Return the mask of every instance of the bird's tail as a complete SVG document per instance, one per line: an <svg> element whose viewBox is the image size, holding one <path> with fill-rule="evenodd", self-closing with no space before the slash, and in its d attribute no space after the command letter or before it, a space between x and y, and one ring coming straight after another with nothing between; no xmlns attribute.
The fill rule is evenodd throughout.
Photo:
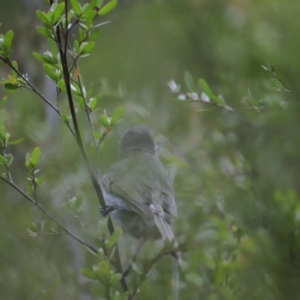
<svg viewBox="0 0 300 300"><path fill-rule="evenodd" d="M170 224L165 221L164 217L160 216L157 214L155 214L154 217L154 222L161 234L163 239L170 242L174 242L174 246L177 247L178 245L175 239L174 235L170 226ZM181 260L181 255L179 251L176 251L172 252L172 254L179 263L183 260Z"/></svg>

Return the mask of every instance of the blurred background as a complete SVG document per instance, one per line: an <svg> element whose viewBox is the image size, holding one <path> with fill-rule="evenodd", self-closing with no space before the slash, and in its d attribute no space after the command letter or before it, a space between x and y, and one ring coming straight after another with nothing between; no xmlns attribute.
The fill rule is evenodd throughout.
<svg viewBox="0 0 300 300"><path fill-rule="evenodd" d="M184 244L183 255L184 262L180 276L180 299L300 299L300 243L299 234L300 208L299 198L300 188L300 105L299 100L300 54L300 2L293 0L214 0L168 0L121 0L114 11L102 19L111 22L104 27L91 56L80 60L80 71L87 87L92 83L94 95L102 95L98 105L102 115L104 108L109 116L117 106L124 106L123 120L105 139L100 150L99 170L101 176L118 157L118 140L131 125L144 124L153 129L159 149L160 157L168 169L176 170L174 184L178 213L174 228L180 244ZM58 219L79 236L92 243L102 234L103 222L98 212L98 202L74 140L63 122L33 93L23 89L8 95L8 102L4 108L8 116L7 127L12 139L25 138L22 144L8 148L15 158L12 168L14 180L21 188L26 183L25 154L38 145L42 152L40 168L46 179L39 191L39 201ZM93 283L80 274L79 268L92 266L98 260L83 247L64 235L39 234L33 238L28 232L34 222L47 233L52 225L44 215L7 185L0 181L0 299L93 299ZM37 9L46 9L43 1L23 0L0 1L1 33L14 30L13 59L18 61L20 70L56 105L56 88L43 73L42 67L31 53L47 51L47 44L34 28L40 25L34 14ZM184 74L188 70L196 80L203 77L216 95L222 95L234 112L212 107L196 102L179 101L171 92L167 84L170 79L181 85L181 91L185 92ZM170 267L172 259L167 257L155 264L142 288L140 299L166 299L171 295ZM153 248L150 241L143 249L134 271L129 278L129 286L133 288L139 284L138 266L162 246L156 243ZM120 241L121 256L125 266L134 252L136 241L124 235ZM74 217L62 204L80 193L83 197L83 208L79 217ZM87 148L91 140L91 135L87 121L81 113L80 126ZM0 66L0 78L5 78L10 71L4 66ZM5 89L0 86L0 99L5 95ZM63 96L58 100L63 104L66 100Z"/></svg>

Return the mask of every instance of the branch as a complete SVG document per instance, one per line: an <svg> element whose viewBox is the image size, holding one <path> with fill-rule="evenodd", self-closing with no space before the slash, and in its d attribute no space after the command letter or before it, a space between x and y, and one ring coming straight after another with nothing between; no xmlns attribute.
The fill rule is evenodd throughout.
<svg viewBox="0 0 300 300"><path fill-rule="evenodd" d="M64 232L75 240L79 243L85 246L89 249L94 253L97 254L98 250L94 247L88 244L82 240L72 233L63 225L53 216L39 203L37 202L32 198L11 181L0 175L0 179L5 182L12 187L20 194L24 197L34 205L45 214L52 220L61 227Z"/></svg>
<svg viewBox="0 0 300 300"><path fill-rule="evenodd" d="M64 53L64 48L62 42L61 32L61 28L59 25L56 29L56 34L58 47L61 59L64 79L65 81L67 95L71 114L75 132L75 137L80 151L82 155L94 188L96 192L101 207L105 207L105 201L99 184L95 175L92 167L84 147L80 131L75 109L72 92L71 90L70 75L68 69L67 55L67 51ZM116 266L117 272L122 273L122 269L120 257L118 247L116 246L115 256ZM110 216L108 219L108 228L111 235L114 231L114 229ZM122 288L125 292L129 290L125 279L122 278L121 281ZM65 0L65 5L67 5L67 0Z"/></svg>
<svg viewBox="0 0 300 300"><path fill-rule="evenodd" d="M20 71L16 69L13 65L10 60L4 59L4 58L0 56L0 59L5 63L15 72L19 75L30 88L33 91L38 95L39 95L41 99L47 103L54 111L60 115L60 113L58 109L44 96L39 91L39 90L32 85L24 75L20 73Z"/></svg>
<svg viewBox="0 0 300 300"><path fill-rule="evenodd" d="M30 82L19 70L14 67L10 60L4 59L4 58L0 56L0 60L2 61L10 67L13 71L17 73L20 78L26 83L25 88L27 88L35 93L47 104L60 116L61 116L61 114L60 110L56 107ZM73 130L68 123L65 122L70 131L73 136L75 136Z"/></svg>

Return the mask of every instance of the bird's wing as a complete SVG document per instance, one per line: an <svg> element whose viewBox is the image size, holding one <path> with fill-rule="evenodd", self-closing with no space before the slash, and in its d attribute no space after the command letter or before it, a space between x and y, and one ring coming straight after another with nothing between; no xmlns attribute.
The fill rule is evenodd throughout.
<svg viewBox="0 0 300 300"><path fill-rule="evenodd" d="M105 175L102 180L102 186L106 191L119 196L132 205L134 210L138 213L141 212L149 215L153 215L155 211L165 218L169 224L176 215L176 206L172 190L169 187L169 185L165 184L163 189L161 184L154 186L150 185L151 180L147 180L147 176L142 175L138 177L126 176L122 174L117 175L116 172L110 172Z"/></svg>
<svg viewBox="0 0 300 300"><path fill-rule="evenodd" d="M128 176L125 177L116 175L115 173L108 173L103 177L102 181L102 185L104 189L108 192L118 196L122 198L123 200L128 202L137 213L141 212L147 214L152 214L151 210L149 206L151 204L148 200L148 197L143 194L139 186L139 180L134 180Z"/></svg>

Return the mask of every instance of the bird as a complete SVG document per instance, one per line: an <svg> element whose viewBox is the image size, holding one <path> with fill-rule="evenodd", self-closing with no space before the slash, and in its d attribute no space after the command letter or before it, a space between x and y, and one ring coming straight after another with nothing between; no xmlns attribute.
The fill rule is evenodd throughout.
<svg viewBox="0 0 300 300"><path fill-rule="evenodd" d="M175 201L173 190L166 171L158 157L152 133L147 126L137 125L127 130L121 139L120 146L120 160L111 166L107 173L102 177L101 184L106 206L100 209L103 216L109 214L122 229L123 231L139 240L139 245L133 259L134 260L145 241L150 238L157 239L161 238L172 243L177 247L177 244L171 226L171 222L177 217L177 207ZM179 251L175 250L171 254L181 263L181 256Z"/></svg>

